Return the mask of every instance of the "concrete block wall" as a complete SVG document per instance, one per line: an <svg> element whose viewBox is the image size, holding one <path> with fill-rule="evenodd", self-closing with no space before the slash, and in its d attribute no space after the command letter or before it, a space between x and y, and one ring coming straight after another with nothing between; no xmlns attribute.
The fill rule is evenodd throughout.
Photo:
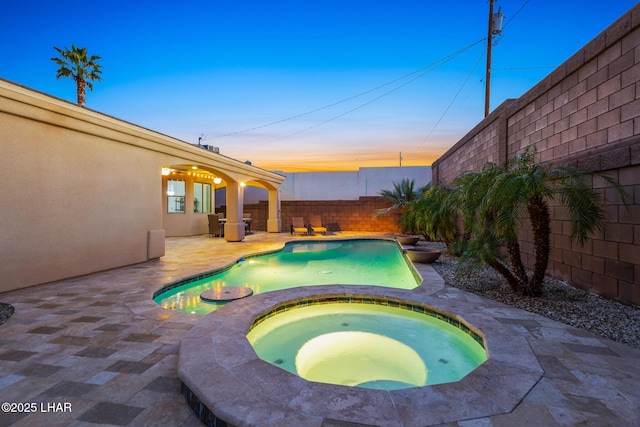
<svg viewBox="0 0 640 427"><path fill-rule="evenodd" d="M507 118L506 114L509 106L514 100L507 100L502 104L485 120L481 122L450 149L432 165L432 182L444 185L449 185L463 171L481 170L486 163L503 163L506 159L506 145L504 141Z"/></svg>
<svg viewBox="0 0 640 427"><path fill-rule="evenodd" d="M519 99L506 101L433 164L433 182L446 185L462 172L481 169L486 162L496 158L501 162L513 157L528 147L535 147L538 160L555 165L574 165L604 173L618 180L630 196L629 204L625 205L614 190L599 178L593 178L592 187L599 191L607 214L606 225L583 246L571 241L568 213L554 201L551 205L552 227L552 251L548 272L578 287L588 289L624 302L640 305L640 4L638 4ZM529 232L526 228L521 231L523 253L529 266L533 265L533 243Z"/></svg>
<svg viewBox="0 0 640 427"><path fill-rule="evenodd" d="M386 233L398 233L399 213L392 213L373 219L376 211L388 207L390 203L379 197L361 197L357 200L343 201L339 200L335 201L281 201L281 216L282 232L289 232L293 217L303 217L306 224L309 220L310 215L320 215L322 220L329 229L335 231L345 230L354 231L366 231ZM244 212L252 215L252 228L259 230L266 230L267 208L266 201L244 206Z"/></svg>

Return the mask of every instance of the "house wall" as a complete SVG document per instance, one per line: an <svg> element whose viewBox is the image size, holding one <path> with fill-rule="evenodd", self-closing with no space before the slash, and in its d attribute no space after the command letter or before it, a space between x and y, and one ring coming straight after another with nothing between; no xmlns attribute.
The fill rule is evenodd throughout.
<svg viewBox="0 0 640 427"><path fill-rule="evenodd" d="M628 12L519 99L506 101L433 164L434 182L447 186L461 171L480 170L487 161L501 163L533 145L540 161L558 165L574 165L605 173L619 181L631 196L630 204L626 207L613 190L605 185L602 179L594 179L592 185L602 193L602 200L608 215L606 226L582 247L570 241L568 213L554 202L551 207L552 221L552 249L549 272L576 286L594 291L615 299L640 305L640 4ZM533 242L528 232L523 231L523 249L529 266L533 265Z"/></svg>
<svg viewBox="0 0 640 427"><path fill-rule="evenodd" d="M0 112L0 138L2 149L0 160L0 180L3 184L3 201L0 206L0 292L148 260L148 231L162 229L159 187L161 176L153 159L131 146L118 144L108 138L58 126L32 119Z"/></svg>
<svg viewBox="0 0 640 427"><path fill-rule="evenodd" d="M171 217L176 223L164 224L166 189L163 185L162 167L179 164L194 165L214 171L228 181L257 183L277 189L283 177L207 151L186 143L0 79L0 180L3 189L0 205L0 292L22 288L145 261L164 255L164 235L189 235L207 232L206 215L178 215Z"/></svg>

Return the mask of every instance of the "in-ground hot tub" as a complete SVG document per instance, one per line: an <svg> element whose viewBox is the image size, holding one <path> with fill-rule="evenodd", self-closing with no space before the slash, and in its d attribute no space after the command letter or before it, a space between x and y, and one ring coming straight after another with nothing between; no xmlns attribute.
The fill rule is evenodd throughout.
<svg viewBox="0 0 640 427"><path fill-rule="evenodd" d="M342 297L318 298L314 297L275 307L257 317L247 336L259 358L310 381L383 390L393 390L458 381L487 359L481 334L465 322L452 315L422 305L374 297Z"/></svg>
<svg viewBox="0 0 640 427"><path fill-rule="evenodd" d="M293 425L318 426L325 422L392 427L412 427L442 424L468 419L487 417L512 411L542 376L543 372L526 339L495 319L506 314L485 307L476 301L468 302L464 298L442 299L419 292L367 286L350 286L331 285L291 289L262 294L234 302L208 315L204 316L181 342L178 369L184 395L198 417L207 423L222 421L232 426ZM384 390L329 384L306 380L259 358L245 335L264 314L286 311L286 307L310 299L320 303L345 298L357 298L420 306L449 316L452 321L461 320L482 333L488 357L486 361L458 381L432 385L390 390ZM453 313L464 313L464 319Z"/></svg>

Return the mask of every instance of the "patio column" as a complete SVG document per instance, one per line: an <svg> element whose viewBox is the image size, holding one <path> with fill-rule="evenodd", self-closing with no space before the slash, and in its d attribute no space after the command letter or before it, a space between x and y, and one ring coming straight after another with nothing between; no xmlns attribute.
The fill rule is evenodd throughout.
<svg viewBox="0 0 640 427"><path fill-rule="evenodd" d="M226 223L224 227L224 237L226 241L231 242L242 241L245 236L245 227L242 219L243 217L244 187L237 182L227 182L226 197L226 204L227 208L226 213Z"/></svg>
<svg viewBox="0 0 640 427"><path fill-rule="evenodd" d="M281 230L280 205L280 194L279 189L270 189L268 192L268 209L267 232L279 233Z"/></svg>

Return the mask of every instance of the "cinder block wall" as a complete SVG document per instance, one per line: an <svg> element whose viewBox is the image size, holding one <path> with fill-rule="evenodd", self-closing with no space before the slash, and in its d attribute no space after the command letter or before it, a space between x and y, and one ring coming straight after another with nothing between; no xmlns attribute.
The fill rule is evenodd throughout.
<svg viewBox="0 0 640 427"><path fill-rule="evenodd" d="M568 214L556 204L552 204L552 250L549 272L578 287L589 289L615 299L640 305L640 3L633 8L519 99L506 101L433 164L433 182L448 185L461 171L480 170L487 161L500 163L523 151L526 147L535 146L539 160L554 164L575 165L606 173L620 182L631 196L630 205L625 206L614 191L606 186L602 179L593 179L593 187L602 190L602 200L608 214L607 225L582 247L570 241ZM533 243L527 231L523 230L523 247L529 266L533 266Z"/></svg>
<svg viewBox="0 0 640 427"><path fill-rule="evenodd" d="M359 200L343 201L281 201L281 217L282 231L286 232L290 230L293 217L303 217L306 224L311 214L320 215L328 230L337 231L343 230L354 231L366 231L386 233L398 233L399 213L392 213L373 219L376 210L386 208L391 204L380 197L360 197ZM244 205L244 213L251 213L252 218L252 226L257 230L266 230L268 207L265 200L256 204Z"/></svg>

